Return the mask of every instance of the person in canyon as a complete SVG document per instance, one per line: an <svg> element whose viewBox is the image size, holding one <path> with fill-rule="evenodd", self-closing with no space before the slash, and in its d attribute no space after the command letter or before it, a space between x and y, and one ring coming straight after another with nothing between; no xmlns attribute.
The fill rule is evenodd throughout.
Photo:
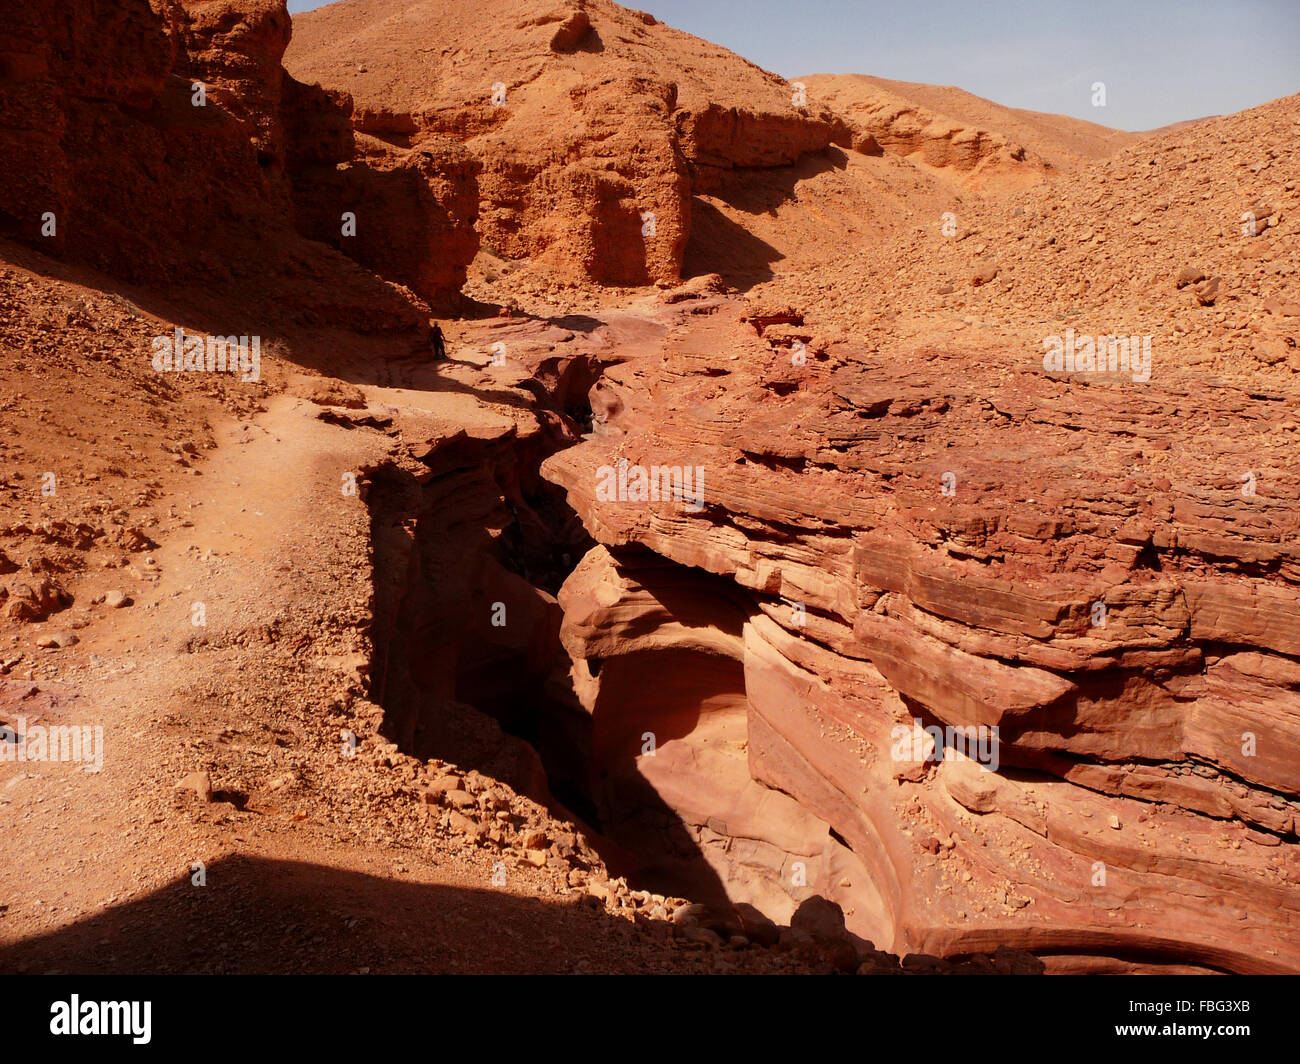
<svg viewBox="0 0 1300 1064"><path fill-rule="evenodd" d="M430 343L434 361L445 360L446 358L445 338L440 326L438 323L434 323L430 335Z"/></svg>

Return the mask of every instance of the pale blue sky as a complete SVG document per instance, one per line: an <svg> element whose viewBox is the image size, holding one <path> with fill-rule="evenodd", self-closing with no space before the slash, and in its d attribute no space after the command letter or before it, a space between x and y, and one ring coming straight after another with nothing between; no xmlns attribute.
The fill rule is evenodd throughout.
<svg viewBox="0 0 1300 1064"><path fill-rule="evenodd" d="M628 5L647 10L666 23L729 48L761 66L788 78L811 73L866 73L888 78L957 86L1005 105L1070 115L1122 129L1142 130L1217 113L1228 113L1300 91L1300 0L636 0ZM1106 108L1091 106L1091 85L1099 80L1107 86ZM288 0L291 13L322 6L321 0Z"/></svg>

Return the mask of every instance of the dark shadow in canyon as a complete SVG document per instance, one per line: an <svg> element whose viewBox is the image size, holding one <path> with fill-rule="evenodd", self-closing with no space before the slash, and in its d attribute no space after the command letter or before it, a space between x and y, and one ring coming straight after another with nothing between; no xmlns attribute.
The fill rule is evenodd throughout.
<svg viewBox="0 0 1300 1064"><path fill-rule="evenodd" d="M174 322L189 334L259 336L262 357L280 356L287 368L300 367L355 384L388 387L405 385L412 369L429 359L429 347L415 326L378 329L375 322L333 307L319 313L299 311L288 297L291 281L277 275L269 257L284 253L250 243L243 257L261 265L258 270L245 269L239 277L218 281L203 276L181 277L171 286L133 284L83 264L55 259L25 245L0 240L0 255L8 263L45 279L89 290L84 295L109 299L129 314L155 325L160 336L169 333ZM361 287L352 291L353 299L371 293L377 307L392 303L391 289L380 279L366 274L339 254L333 265L346 264L348 282ZM298 254L305 246L335 257L334 251L304 239L296 240ZM146 344L138 352L141 366L149 365L153 354ZM84 297L82 292L68 292L69 307ZM172 398L166 389L156 392L162 402Z"/></svg>
<svg viewBox="0 0 1300 1064"><path fill-rule="evenodd" d="M371 697L384 708L384 736L420 760L438 758L500 780L581 826L616 875L628 875L632 886L691 898L719 909L730 909L727 893L679 815L649 785L630 787L628 773L620 775L619 823L606 824L606 769L620 756L632 770L644 719L652 719L661 742L689 732L694 693L687 661L670 670L643 659L628 684L642 693L641 713L609 715L633 728L627 736L597 731L574 691L570 659L560 640L562 611L554 596L592 543L560 489L540 479L537 468L554 443L461 439L437 447L424 460L429 475L384 466L371 477L366 501L371 509L375 599ZM671 855L670 873L645 882L640 870L660 865L660 852ZM675 683L681 688L674 714L662 708ZM734 685L743 685L738 663L734 663Z"/></svg>
<svg viewBox="0 0 1300 1064"><path fill-rule="evenodd" d="M688 278L710 273L718 273L728 285L743 292L774 278L773 264L784 259L785 254L730 218L704 196L711 197L746 215L775 217L779 207L795 199L798 184L833 170L843 170L848 166L847 157L842 149L833 146L823 151L810 153L791 165L766 169L746 168L722 173L701 185L692 199L690 232L684 255L682 276Z"/></svg>
<svg viewBox="0 0 1300 1064"><path fill-rule="evenodd" d="M483 401L530 411L549 410L568 418L575 432L590 431L592 413L588 394L604 372L605 364L597 355L587 352L558 354L535 360L529 376L512 385L498 388L458 380L445 372L447 365L474 366L473 362L464 358L465 350L451 349L445 361L408 365L404 386L411 389L432 392L448 392L472 396Z"/></svg>
<svg viewBox="0 0 1300 1064"><path fill-rule="evenodd" d="M760 169L738 169L724 174L716 189L709 189L710 193L730 206L749 215L765 214L772 217L780 206L795 199L798 184L832 171L847 169L848 159L844 149L833 146L822 151L809 153L792 165Z"/></svg>

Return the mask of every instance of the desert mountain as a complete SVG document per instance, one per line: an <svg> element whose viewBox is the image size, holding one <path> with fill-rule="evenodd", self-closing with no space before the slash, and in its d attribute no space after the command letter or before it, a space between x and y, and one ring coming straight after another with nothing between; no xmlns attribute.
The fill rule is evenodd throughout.
<svg viewBox="0 0 1300 1064"><path fill-rule="evenodd" d="M1120 148L1139 139L1139 135L1064 116L1006 107L951 86L937 86L885 79L863 74L833 75L817 74L800 78L814 98L821 100L846 118L858 117L881 143L902 154L942 155L937 141L950 141L948 153L967 170L979 166L978 149L1003 148L1012 156L1021 148L1050 168L1064 169L1108 157ZM963 142L969 146L965 155L958 149Z"/></svg>
<svg viewBox="0 0 1300 1064"><path fill-rule="evenodd" d="M482 160L480 229L485 244L508 259L533 258L582 277L614 285L678 279L690 226L690 195L713 186L730 170L786 166L823 149L843 130L826 110L795 106L788 83L723 49L661 24L651 16L601 0L543 5L521 0L484 4L368 0L322 8L300 17L286 61L295 77L347 90L355 102L354 128L401 150L453 139Z"/></svg>

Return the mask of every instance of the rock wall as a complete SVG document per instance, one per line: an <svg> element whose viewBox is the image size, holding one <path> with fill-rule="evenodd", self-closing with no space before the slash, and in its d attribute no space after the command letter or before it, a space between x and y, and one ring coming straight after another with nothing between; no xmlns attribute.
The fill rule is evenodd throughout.
<svg viewBox="0 0 1300 1064"><path fill-rule="evenodd" d="M336 235L344 209L361 214L357 242L331 241L340 250L390 280L435 301L456 293L477 247L473 234L474 172L462 157L430 154L411 160L357 163L346 98L299 86L280 67L292 28L284 0L92 0L65 17L48 6L5 2L0 66L0 230L46 252L86 263L138 284L227 289L300 269L304 257L333 289L319 309L328 316L343 304L350 323L414 323L418 315L403 294L358 276L321 248L305 244L294 229L295 209L303 232L319 240L326 232L320 216L330 215ZM345 174L332 183L321 178L338 166ZM397 246L390 258L375 253L376 246ZM311 297L300 291L302 313L310 312ZM441 214L443 224L424 227L423 221Z"/></svg>
<svg viewBox="0 0 1300 1064"><path fill-rule="evenodd" d="M187 15L178 3L149 4L146 0L95 0L66 17L48 6L7 2L0 126L4 147L0 184L9 233L35 245L139 281L160 279L173 269L188 268L196 278L221 274L222 266L186 249L219 247L224 233L272 226L277 199L274 177L259 166L254 138L270 148L276 134L269 114L260 129L248 118L264 100L249 99L238 115L220 102L239 98L215 83L211 107L191 106L190 59L185 50ZM258 62L287 39L288 16L271 5L252 5L240 64L254 97L268 88L258 81ZM194 68L212 69L211 38L201 31L194 41L202 57Z"/></svg>
<svg viewBox="0 0 1300 1064"><path fill-rule="evenodd" d="M724 50L661 24L651 16L600 0L569 0L543 12L527 0L508 0L490 5L430 4L413 9L392 0L364 0L344 6L326 7L299 17L287 63L296 76L346 90L356 100L355 129L401 150L413 150L439 138L453 138L480 160L478 228L485 246L507 259L532 259L570 276L610 285L637 285L678 280L690 228L692 194L715 185L720 173L740 168L785 166L848 136L845 126L827 111L795 104L791 85Z"/></svg>
<svg viewBox="0 0 1300 1064"><path fill-rule="evenodd" d="M1181 376L1156 389L1068 388L1044 372L1007 374L1015 356L900 346L878 353L806 334L807 368L792 372L786 316L697 297L664 311L671 321L657 355L610 367L592 394L597 433L544 463L600 544L559 594L577 688L599 734L632 710L615 775L634 776L680 815L696 848L729 848L748 869L733 894L779 914L815 893L841 903L851 929L885 949L954 955L1007 944L1040 953L1052 969L1290 971L1300 969L1300 773L1300 646L1291 633L1300 614L1293 489L1267 436L1268 398L1234 395L1239 425L1253 425L1256 473L1271 483L1269 499L1243 496L1239 484L1209 475L1190 440L1224 408L1225 395ZM703 496L611 496L600 467L695 468ZM981 728L997 742L993 772L959 741L937 759L920 728ZM629 749L638 729L668 736L654 758ZM673 563L667 573L636 560L644 550Z"/></svg>
<svg viewBox="0 0 1300 1064"><path fill-rule="evenodd" d="M297 226L304 235L338 249L378 275L412 289L437 309L458 305L469 266L480 246L476 228L479 163L454 141L431 137L413 149L393 149L380 141L358 135L358 150L336 160L305 166L295 173L293 191Z"/></svg>

